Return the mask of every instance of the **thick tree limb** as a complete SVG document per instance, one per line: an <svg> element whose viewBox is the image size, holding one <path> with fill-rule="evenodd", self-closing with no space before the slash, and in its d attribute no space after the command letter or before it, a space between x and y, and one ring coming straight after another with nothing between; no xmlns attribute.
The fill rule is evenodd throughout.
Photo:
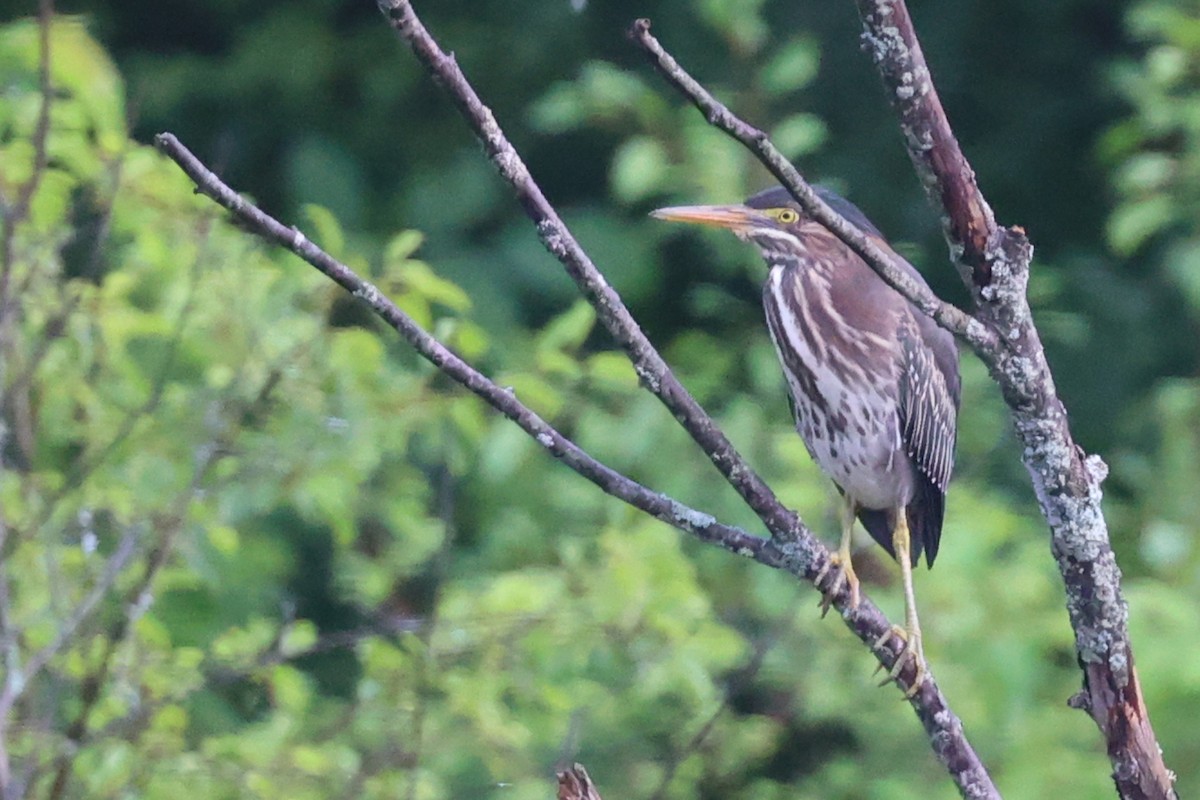
<svg viewBox="0 0 1200 800"><path fill-rule="evenodd" d="M293 252L363 302L437 368L519 425L546 450L607 493L699 539L814 583L821 564L828 561L828 551L801 525L801 540L789 543L780 536L768 540L720 523L710 516L645 487L598 462L508 392L488 379L427 333L375 287L311 242L298 230L283 225L235 193L168 132L155 137L158 148L175 161L196 184L198 190L231 212L246 229ZM934 751L968 798L991 798L999 796L931 674L910 701L928 733ZM857 609L847 608L848 592L843 588L833 600L847 625L885 667L891 668L903 648L883 613L865 595ZM907 687L913 676L911 664L906 664L900 682ZM780 507L775 513L778 518L790 513ZM661 375L650 374L650 380L661 381Z"/></svg>
<svg viewBox="0 0 1200 800"><path fill-rule="evenodd" d="M1068 609L1085 682L1076 704L1088 710L1106 739L1115 785L1122 798L1175 798L1174 774L1166 767L1143 701L1127 629L1128 613L1101 506L1101 486L1108 469L1099 456L1088 456L1073 441L1065 409L1060 402L1025 293L1032 250L1022 229L999 227L953 134L936 91L904 0L856 0L863 23L863 44L880 71L888 96L898 115L907 150L927 190L945 212L943 223L950 249L976 302L975 317L999 334L1006 347L996 352L980 352L1008 402L1039 504L1051 530L1051 547L1066 586Z"/></svg>
<svg viewBox="0 0 1200 800"><path fill-rule="evenodd" d="M1120 578L1100 506L1101 484L1108 469L1098 456L1087 457L1074 442L1025 296L1032 249L1022 229L999 227L947 122L903 0L857 0L864 26L863 43L878 67L898 116L908 152L932 200L944 210L943 225L953 258L976 304L970 316L904 279L892 262L892 254L872 243L819 200L799 174L760 131L736 117L684 71L649 32L649 23L640 19L629 34L650 56L656 68L716 126L745 144L813 216L862 256L880 276L943 326L968 342L989 368L1010 407L1041 509L1051 526L1052 548L1067 588L1068 609L1085 678L1084 690L1072 702L1089 710L1105 736L1119 793L1125 798L1174 798L1173 774L1166 769L1143 702L1127 632L1127 611L1120 589Z"/></svg>

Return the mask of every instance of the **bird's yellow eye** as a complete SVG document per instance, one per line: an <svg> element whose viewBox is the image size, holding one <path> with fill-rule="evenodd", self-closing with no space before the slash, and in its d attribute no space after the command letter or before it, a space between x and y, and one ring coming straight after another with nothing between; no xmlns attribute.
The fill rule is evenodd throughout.
<svg viewBox="0 0 1200 800"><path fill-rule="evenodd" d="M798 212L790 208L783 208L776 213L776 217L779 222L786 225L794 223L798 220L799 216Z"/></svg>

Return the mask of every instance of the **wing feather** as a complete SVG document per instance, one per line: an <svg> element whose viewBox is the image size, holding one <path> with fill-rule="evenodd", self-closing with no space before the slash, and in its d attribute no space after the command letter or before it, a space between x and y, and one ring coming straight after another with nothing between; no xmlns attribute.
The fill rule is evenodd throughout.
<svg viewBox="0 0 1200 800"><path fill-rule="evenodd" d="M957 367L957 354L952 336L930 323L929 327L922 325L916 310L899 331L902 372L900 380L900 413L901 435L906 451L920 472L941 492L945 493L953 469L960 390L960 384Z"/></svg>

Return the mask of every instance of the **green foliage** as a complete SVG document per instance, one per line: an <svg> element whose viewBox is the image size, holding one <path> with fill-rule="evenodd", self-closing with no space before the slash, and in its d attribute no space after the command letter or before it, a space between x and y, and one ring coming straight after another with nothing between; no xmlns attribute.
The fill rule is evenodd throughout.
<svg viewBox="0 0 1200 800"><path fill-rule="evenodd" d="M46 796L59 770L69 778L66 796L549 798L552 768L563 758L587 764L607 798L954 797L907 705L873 688L872 662L836 621L819 622L815 595L784 576L703 547L605 497L476 400L453 387L299 261L246 237L192 192L189 182L149 149L130 140L121 75L77 20L61 20L54 29L55 87L47 165L27 217L13 227L13 284L22 290L0 368L4 682L22 701L7 710L5 739L14 774L27 775L29 796ZM278 147L289 175L273 189L307 204L297 222L312 239L372 278L412 316L615 469L732 523L758 524L596 329L594 314L539 248L532 230L496 209L511 202L474 148L447 150L451 122L439 118L412 74L394 74L388 49L336 47L330 27L268 10L239 27L232 67L147 57L160 79L139 95L148 113L161 115L186 75L188 90L233 99L230 114L256 109L264 93L289 108L341 108L338 123L376 155L379 176L344 157L344 142L314 120L303 140ZM511 46L502 69L475 69L501 98L515 85L519 105L497 109L516 139L530 125L534 170L548 175L550 193L579 199L575 182L598 182L606 201L568 201L563 212L700 400L716 412L728 435L816 530L834 530L832 492L791 429L777 363L763 331L756 284L761 267L733 238L679 231L642 220L652 203L734 199L759 186L748 156L660 91L655 77L598 60L565 2L520 23L556 32ZM1007 795L1102 796L1110 791L1107 762L1091 722L1063 704L1080 681L1051 559L1017 464L1004 410L981 367L964 361L965 409L948 522L937 570L917 577L928 654L968 732ZM1183 790L1200 782L1187 712L1200 694L1200 676L1179 653L1199 590L1195 522L1200 389L1187 377L1140 388L1139 422L1123 426L1114 460L1114 514L1133 559L1133 630L1149 706ZM839 129L808 104L828 45L768 17L769 3L695 3L703 64L731 64L713 83L739 109L753 109L793 158L818 158ZM1113 244L1127 252L1173 253L1194 184L1175 177L1194 154L1189 134L1164 158L1159 139L1142 130L1164 124L1185 131L1190 84L1150 57L1122 77L1146 106L1110 137L1131 206L1112 220ZM0 195L7 203L32 174L38 91L37 27L23 21L0 30ZM386 130L355 119L319 81L338 52L363 58L364 96L407 92L424 97L424 119ZM1070 267L1042 268L1032 289L1051 342L1080 354L1104 333L1103 321L1081 309ZM902 605L895 572L875 548L864 546L859 567L870 592L897 618ZM485 3L446 33L470 43L504 38L504 4ZM536 169L552 141L577 154L570 170ZM362 187L406 171L401 200ZM487 48L463 48L467 68L489 65ZM536 66L551 60L558 79L531 81ZM1173 280L1188 281L1183 261L1161 266ZM367 237L368 221L405 226ZM313 53L313 64L293 70L292 53ZM1153 36L1174 36L1184 26L1160 24Z"/></svg>

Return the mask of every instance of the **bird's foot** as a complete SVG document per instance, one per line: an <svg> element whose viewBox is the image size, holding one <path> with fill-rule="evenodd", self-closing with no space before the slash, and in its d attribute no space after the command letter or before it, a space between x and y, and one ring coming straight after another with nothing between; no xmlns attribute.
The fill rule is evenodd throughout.
<svg viewBox="0 0 1200 800"><path fill-rule="evenodd" d="M903 688L900 679L906 665L911 662L914 668L913 677L904 692L904 699L910 699L917 693L927 677L927 670L919 628L908 628L894 625L876 640L872 649L878 651L885 649L884 645L888 643L894 635L901 639L903 645L896 654L888 675L878 686L885 686L892 681ZM885 667L881 662L875 670L876 674Z"/></svg>
<svg viewBox="0 0 1200 800"><path fill-rule="evenodd" d="M860 582L855 572L848 552L844 554L840 551L830 555L829 560L816 576L814 582L823 595L819 604L822 618L826 616L835 598L845 585L849 585L850 597L849 604L852 609L856 609L860 603ZM822 586L825 579L832 574L832 579L827 587Z"/></svg>

